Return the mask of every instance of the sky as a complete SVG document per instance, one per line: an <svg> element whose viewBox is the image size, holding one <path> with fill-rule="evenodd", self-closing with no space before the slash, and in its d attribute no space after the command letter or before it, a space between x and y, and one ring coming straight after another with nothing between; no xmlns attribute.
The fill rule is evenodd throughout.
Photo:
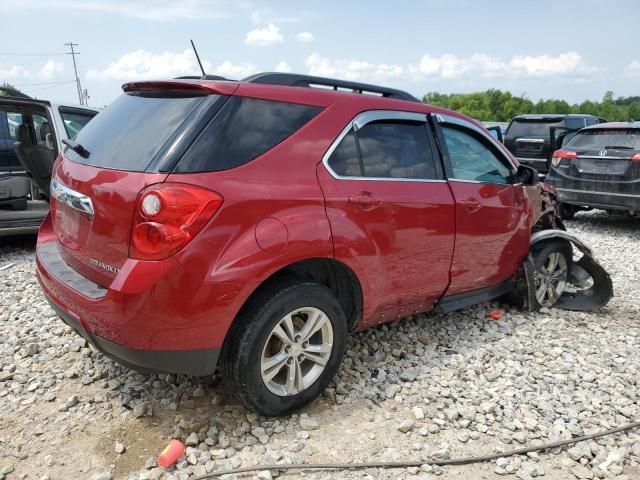
<svg viewBox="0 0 640 480"><path fill-rule="evenodd" d="M433 91L445 93L482 91L494 87L533 99L557 98L569 101L598 100L610 89L618 96L640 95L640 0L527 1L417 0L375 1L275 1L271 2L203 0L0 0L0 83L6 81L37 98L78 103L72 59L64 43L75 42L80 80L89 95L89 105L106 106L120 94L122 83L142 79L160 79L200 73L188 40L194 39L207 73L238 79L260 71L281 71L336 77L404 89L417 96Z"/></svg>

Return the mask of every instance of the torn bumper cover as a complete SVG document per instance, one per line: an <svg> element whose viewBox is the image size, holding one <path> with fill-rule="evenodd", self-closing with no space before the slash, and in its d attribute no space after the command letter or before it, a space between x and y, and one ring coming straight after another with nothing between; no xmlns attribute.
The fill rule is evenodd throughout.
<svg viewBox="0 0 640 480"><path fill-rule="evenodd" d="M545 240L556 239L562 239L571 243L581 254L580 258L571 262L568 274L568 283L571 288L566 288L554 306L562 309L578 311L591 311L606 305L613 295L613 286L610 276L596 260L590 248L576 237L562 230L550 229L536 232L531 236L530 247ZM534 310L538 308L538 304L536 300L535 269L532 257L530 256L524 261L516 279L516 288L508 294L506 300L514 306L527 310Z"/></svg>

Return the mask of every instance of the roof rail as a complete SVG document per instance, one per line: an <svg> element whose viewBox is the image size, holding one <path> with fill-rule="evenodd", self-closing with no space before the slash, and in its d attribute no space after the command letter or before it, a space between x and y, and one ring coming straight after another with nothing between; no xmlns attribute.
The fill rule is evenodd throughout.
<svg viewBox="0 0 640 480"><path fill-rule="evenodd" d="M314 76L288 73L266 72L252 75L243 79L242 82L289 86L308 87L319 86L330 87L334 90L350 90L355 93L360 93L379 94L384 97L398 99L415 102L421 102L419 100L407 92L400 90L374 85L356 82Z"/></svg>

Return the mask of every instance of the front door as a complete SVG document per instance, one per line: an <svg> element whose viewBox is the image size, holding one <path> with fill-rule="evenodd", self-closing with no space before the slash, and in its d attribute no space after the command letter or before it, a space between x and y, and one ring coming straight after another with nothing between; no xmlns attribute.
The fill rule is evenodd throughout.
<svg viewBox="0 0 640 480"><path fill-rule="evenodd" d="M360 280L364 299L364 325L385 322L420 311L428 311L447 288L453 249L454 225L454 200L442 173L424 114L389 111L370 111L359 115L334 143L318 166L318 177L325 197L327 212L333 234L335 258L349 266Z"/></svg>
<svg viewBox="0 0 640 480"><path fill-rule="evenodd" d="M513 276L528 254L530 230L524 186L513 184L516 169L509 158L489 135L472 123L451 116L437 115L432 117L439 137L448 180L456 202L456 233L454 255L451 270L451 283L446 295L458 294L497 285Z"/></svg>

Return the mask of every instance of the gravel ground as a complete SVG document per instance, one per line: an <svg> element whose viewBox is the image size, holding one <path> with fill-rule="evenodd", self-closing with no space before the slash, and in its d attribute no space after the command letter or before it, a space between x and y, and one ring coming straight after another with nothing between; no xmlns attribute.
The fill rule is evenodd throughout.
<svg viewBox="0 0 640 480"><path fill-rule="evenodd" d="M581 213L567 226L593 247L614 280L615 296L606 309L590 314L552 310L531 314L508 310L497 322L484 316L494 305L485 304L447 315L421 315L355 335L349 340L347 356L336 380L321 399L298 414L271 420L247 412L227 398L217 378L202 381L174 375L143 375L123 368L97 353L55 317L39 290L34 274L34 239L2 240L0 253L0 479L185 479L219 469L264 463L408 460L455 457L497 452L543 441L556 440L621 425L640 418L640 327L638 323L640 308L640 220ZM592 478L640 478L640 430L579 444L569 449L505 458L489 463L465 466L335 472L280 473L283 478L493 479L508 476L523 480L539 476L551 479ZM187 454L170 473L155 465L154 458L172 436L180 438L188 445ZM262 471L256 478L267 479L279 472Z"/></svg>

